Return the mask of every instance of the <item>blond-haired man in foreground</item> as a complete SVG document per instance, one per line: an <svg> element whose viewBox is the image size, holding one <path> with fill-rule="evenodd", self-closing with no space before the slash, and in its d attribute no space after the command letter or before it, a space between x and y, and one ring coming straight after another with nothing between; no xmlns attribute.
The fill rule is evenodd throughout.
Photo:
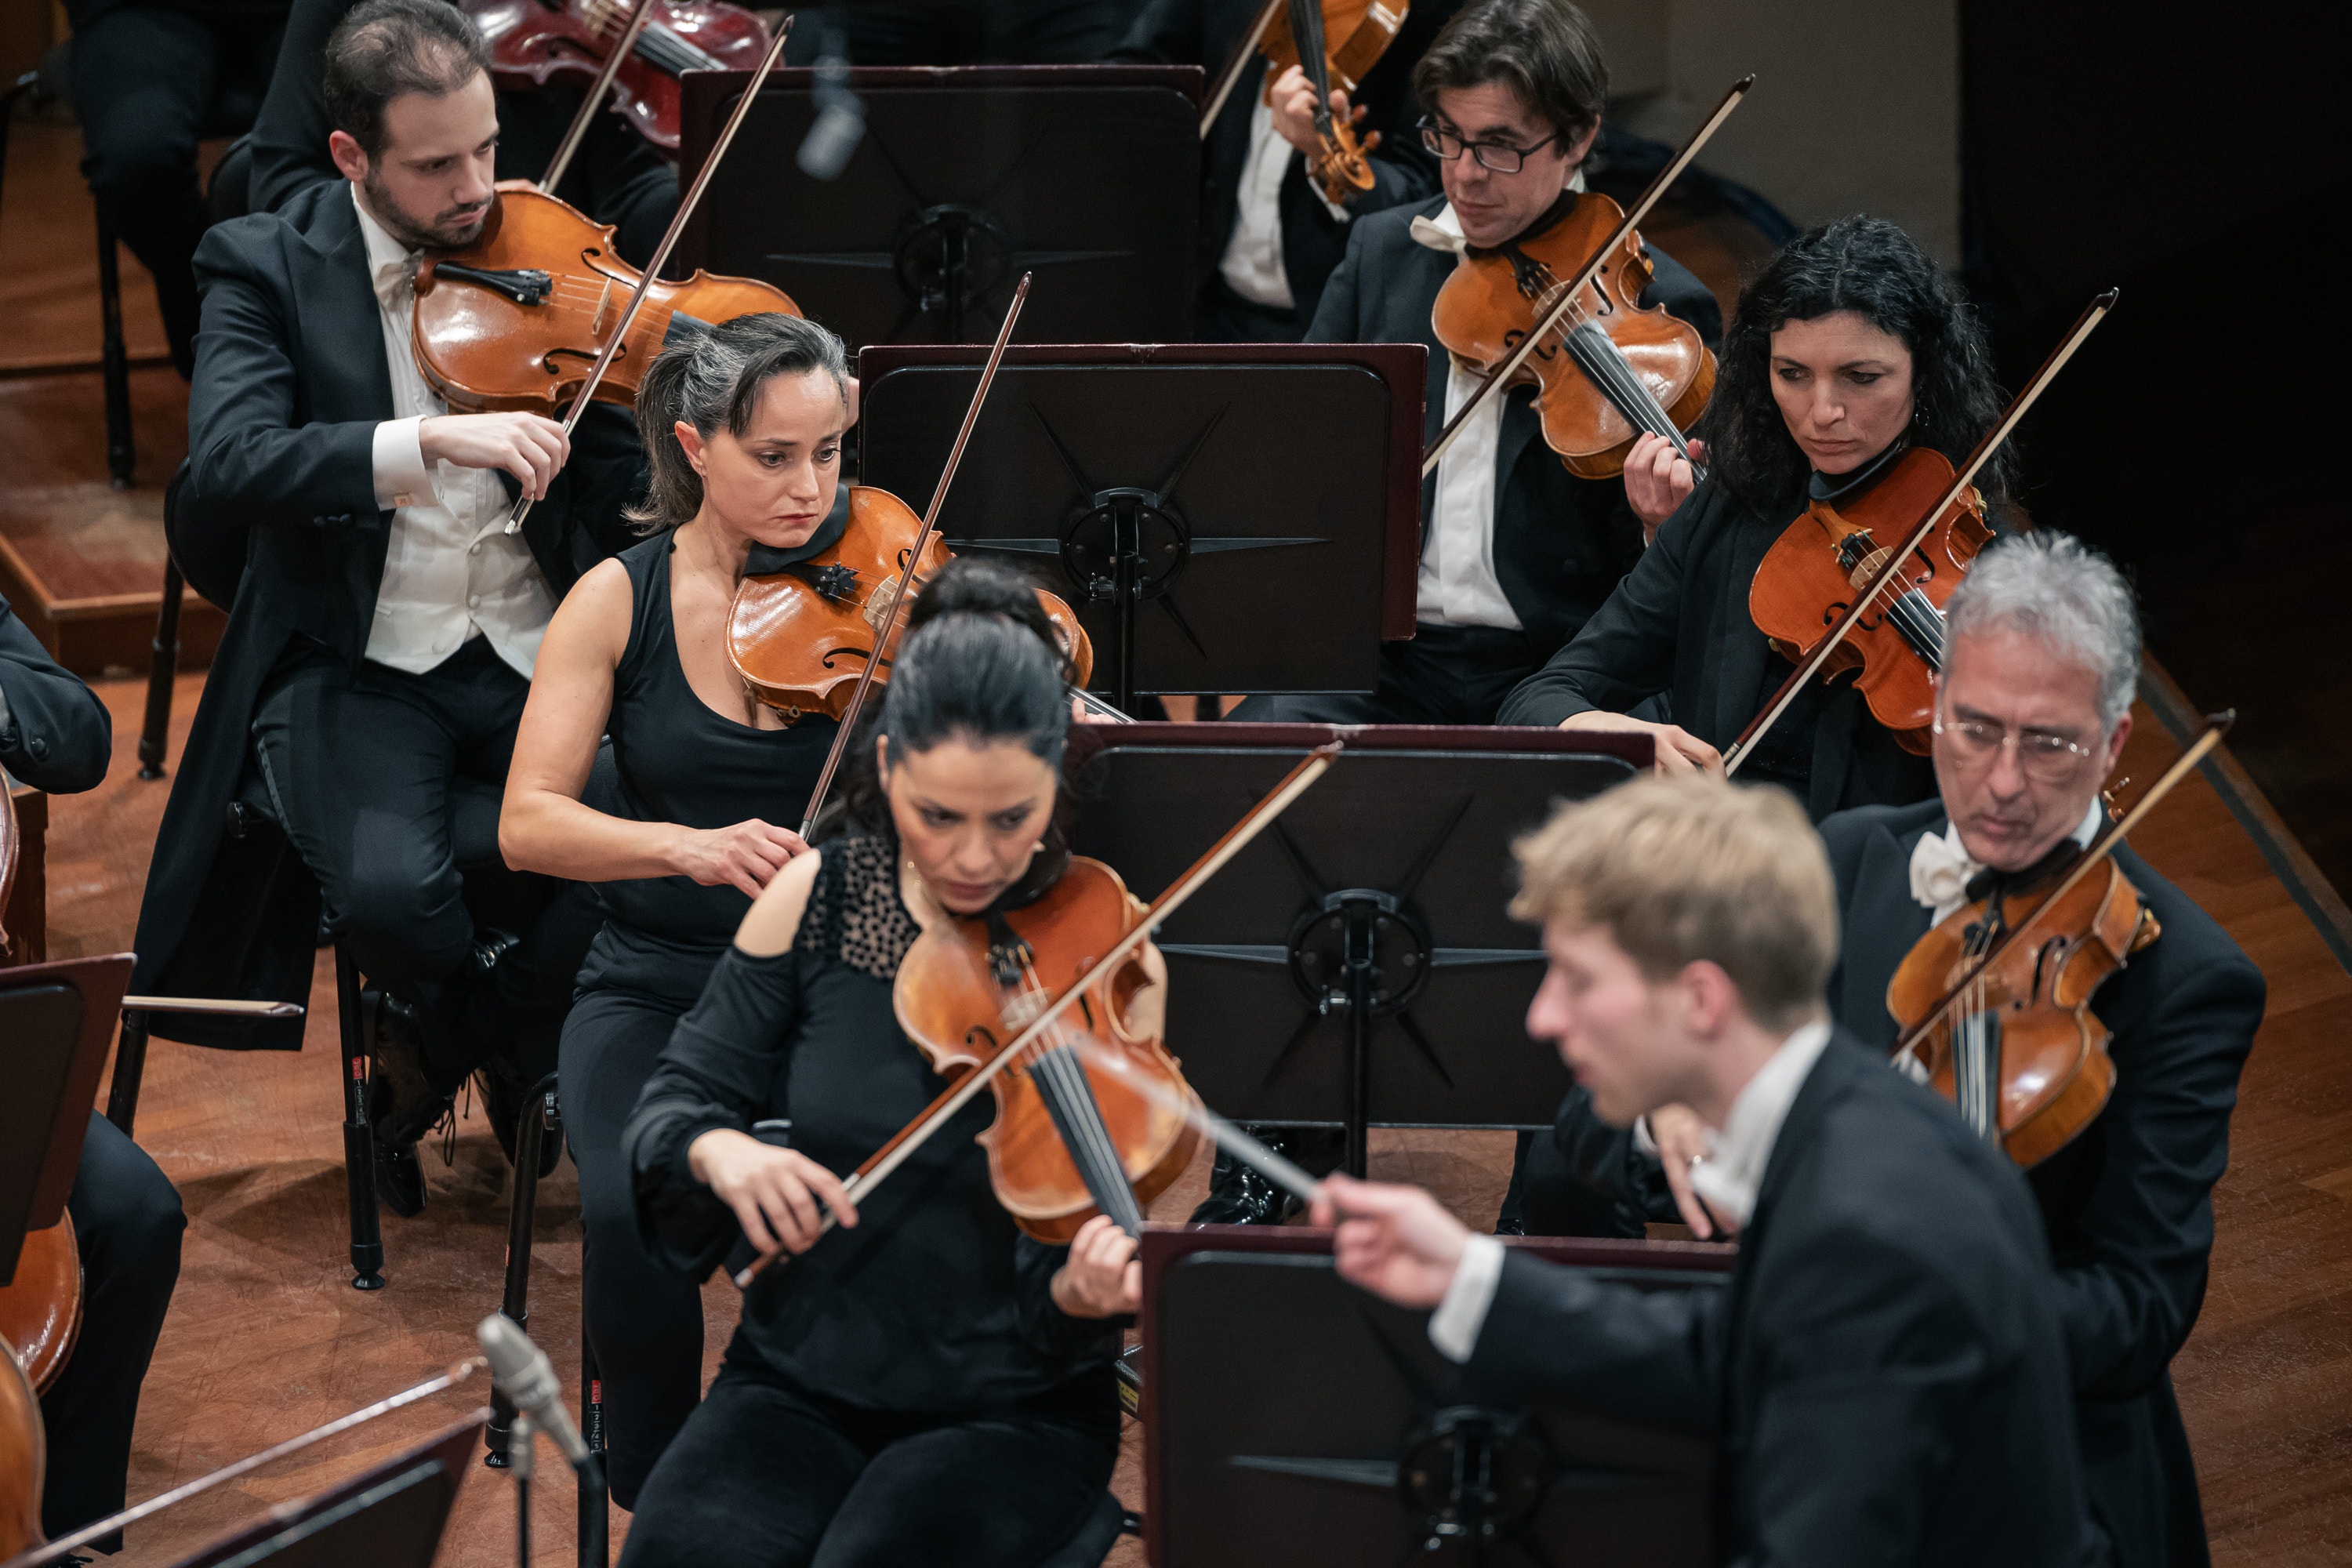
<svg viewBox="0 0 2352 1568"><path fill-rule="evenodd" d="M1537 1400L1711 1436L1719 1463L1714 1525L1718 1560L1742 1563L2071 1563L2084 1561L2086 1539L2068 1384L2037 1215L2018 1173L1969 1137L1948 1106L1847 1043L1834 1047L1823 994L1837 946L1833 883L1822 848L1790 796L1686 776L1641 780L1562 810L1519 847L1523 885L1514 912L1542 923L1549 969L1528 1016L1530 1035L1553 1040L1603 1118L1617 1125L1678 1100L1721 1131L1699 1177L1705 1194L1742 1224L1741 1251L1727 1289L1647 1294L1515 1254L1495 1237L1472 1235L1420 1189L1329 1178L1315 1218L1337 1226L1337 1267L1356 1284L1405 1306L1432 1308L1431 1341L1463 1369L1465 1396L1520 1404Z"/></svg>

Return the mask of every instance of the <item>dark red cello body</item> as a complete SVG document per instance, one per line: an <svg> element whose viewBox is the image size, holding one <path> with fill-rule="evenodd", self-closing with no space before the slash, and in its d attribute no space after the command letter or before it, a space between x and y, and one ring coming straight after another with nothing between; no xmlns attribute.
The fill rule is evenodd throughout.
<svg viewBox="0 0 2352 1568"><path fill-rule="evenodd" d="M679 72L703 68L754 69L770 42L769 31L753 12L721 0L653 0L652 16L617 74L614 107L647 141L673 155L679 145ZM625 0L464 0L464 6L489 44L494 81L502 88L541 87L559 80L583 88L593 84L611 45L625 31L632 7Z"/></svg>

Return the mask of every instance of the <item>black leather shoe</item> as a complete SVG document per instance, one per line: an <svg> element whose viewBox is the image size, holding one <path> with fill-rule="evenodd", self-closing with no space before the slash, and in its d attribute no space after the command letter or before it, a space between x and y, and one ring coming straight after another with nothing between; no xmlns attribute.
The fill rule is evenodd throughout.
<svg viewBox="0 0 2352 1568"><path fill-rule="evenodd" d="M1303 1210L1303 1202L1294 1194L1273 1184L1255 1168L1220 1152L1213 1166L1209 1196L1191 1214L1191 1224L1278 1225ZM1266 1139L1266 1142L1278 1152L1284 1152L1280 1139Z"/></svg>
<svg viewBox="0 0 2352 1568"><path fill-rule="evenodd" d="M523 1117L541 1115L541 1101L503 1058L494 1057L478 1070L475 1079L480 1089L486 1116L509 1166L515 1165ZM557 1129L542 1128L537 1174L543 1179L553 1171L562 1154L562 1136Z"/></svg>
<svg viewBox="0 0 2352 1568"><path fill-rule="evenodd" d="M424 1211L427 1194L415 1143L390 1144L379 1139L375 1142L375 1190L380 1204L400 1218L414 1218Z"/></svg>
<svg viewBox="0 0 2352 1568"><path fill-rule="evenodd" d="M412 1145L451 1109L455 1093L436 1090L428 1079L423 1059L423 1022L415 1005L373 989L362 995L362 1018L373 1059L371 1116L377 1145Z"/></svg>

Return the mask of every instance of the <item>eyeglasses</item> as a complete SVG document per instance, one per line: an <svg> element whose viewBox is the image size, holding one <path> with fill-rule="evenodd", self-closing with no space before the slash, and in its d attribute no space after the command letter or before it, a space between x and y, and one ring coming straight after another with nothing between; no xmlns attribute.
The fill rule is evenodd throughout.
<svg viewBox="0 0 2352 1568"><path fill-rule="evenodd" d="M1525 158L1560 140L1557 133L1525 148L1502 143L1465 142L1459 134L1423 117L1418 123L1423 146L1441 160L1452 162L1468 152L1481 166L1494 173L1515 174L1523 169Z"/></svg>
<svg viewBox="0 0 2352 1568"><path fill-rule="evenodd" d="M1930 723L1934 734L1948 740L1958 759L1974 764L1986 764L2013 742L2017 748L2018 766L2026 776L2042 782L2062 782L2075 774L2084 761L2095 755L2095 749L2047 731L2025 730L2011 734L2000 724L1972 720L1944 721L1939 713Z"/></svg>

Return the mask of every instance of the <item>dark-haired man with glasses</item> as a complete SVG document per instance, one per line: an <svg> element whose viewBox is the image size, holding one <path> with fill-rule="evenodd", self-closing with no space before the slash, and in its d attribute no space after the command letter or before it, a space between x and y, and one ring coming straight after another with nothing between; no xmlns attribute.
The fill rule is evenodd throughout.
<svg viewBox="0 0 2352 1568"><path fill-rule="evenodd" d="M1354 220L1344 259L1325 290L1306 340L1317 342L1424 342L1430 351L1423 439L1431 442L1482 382L1476 371L1454 364L1433 331L1433 305L1465 248L1491 249L1548 230L1573 211L1607 98L1608 74L1597 30L1570 0L1476 0L1439 32L1412 71L1423 148L1437 161L1443 194ZM1349 723L1491 724L1505 697L1570 640L1641 556L1647 536L1620 482L1577 479L1544 442L1530 387L1490 398L1467 422L1423 487L1415 637L1383 646L1376 689L1369 695L1294 694L1251 697L1230 714L1236 721ZM1282 1218L1294 1203L1242 1164L1221 1155L1196 1222L1252 1223ZM1642 298L1692 322L1712 346L1722 335L1719 305L1694 275L1652 247L1654 279ZM1331 1168L1338 1145L1318 1134L1277 1136L1308 1168Z"/></svg>
<svg viewBox="0 0 2352 1568"><path fill-rule="evenodd" d="M1431 441L1482 382L1476 371L1454 364L1432 329L1433 301L1465 250L1490 250L1549 230L1573 211L1607 98L1608 74L1597 30L1570 0L1479 0L1458 15L1430 45L1412 72L1423 145L1439 164L1442 195L1358 219L1306 337L1322 342L1425 342L1431 353L1423 431ZM1234 711L1235 719L1327 722L1490 723L1509 689L1568 641L1641 555L1646 536L1619 482L1575 479L1543 441L1530 387L1491 399L1467 422L1424 487L1415 638L1384 647L1378 689L1369 696L1293 695L1254 698ZM1643 298L1692 322L1710 343L1720 338L1720 308L1698 279L1653 247L1655 279Z"/></svg>
<svg viewBox="0 0 2352 1568"><path fill-rule="evenodd" d="M2120 1568L2158 1568L2208 1561L2193 1464L2167 1370L2201 1308L2214 1230L2210 1191L2226 1166L2229 1115L2265 1000L2263 975L2210 915L2125 847L2114 858L2152 913L2154 933L2091 998L2091 1011L2108 1027L2116 1083L2104 1110L2073 1142L2027 1173L2048 1231L2092 1510ZM1899 1031L1886 1006L1888 980L1929 928L1977 900L2029 890L2056 873L2106 825L2101 793L2127 741L2141 646L2130 589L2112 563L2070 537L2044 531L2001 539L1980 554L1949 602L1931 750L1939 798L1907 806L1868 806L1831 815L1821 825L1837 882L1843 948L1828 990L1836 1024L1875 1052L1890 1050ZM1571 1095L1559 1135L1589 1184L1622 1194L1646 1187L1652 1218L1685 1217L1702 1236L1716 1228L1707 1209L1693 1199L1689 1173L1712 1145L1691 1114L1675 1107L1616 1142L1578 1123L1580 1095ZM1529 1161L1532 1217L1540 1163Z"/></svg>

